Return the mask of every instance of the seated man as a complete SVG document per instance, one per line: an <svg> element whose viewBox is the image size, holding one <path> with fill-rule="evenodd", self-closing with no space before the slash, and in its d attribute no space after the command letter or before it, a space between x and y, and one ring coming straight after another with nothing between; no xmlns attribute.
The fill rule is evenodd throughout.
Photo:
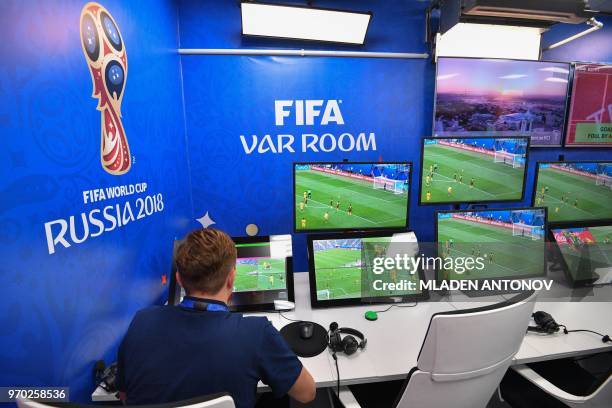
<svg viewBox="0 0 612 408"><path fill-rule="evenodd" d="M179 306L155 306L139 311L135 316L119 348L117 383L121 398L131 404L146 404L172 402L219 392L229 392L238 407L254 407L256 399L256 388L259 380L270 386L275 396L279 397L287 394L296 400L305 403L314 399L316 390L313 379L288 346L280 334L265 317L246 317L228 311L227 306L234 284L237 253L233 242L227 234L215 229L204 229L191 232L179 247L176 255L177 279L188 295Z"/></svg>

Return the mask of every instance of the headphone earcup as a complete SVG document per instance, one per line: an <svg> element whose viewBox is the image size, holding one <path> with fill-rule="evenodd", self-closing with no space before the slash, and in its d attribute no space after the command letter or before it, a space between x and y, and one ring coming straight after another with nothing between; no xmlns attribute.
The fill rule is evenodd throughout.
<svg viewBox="0 0 612 408"><path fill-rule="evenodd" d="M357 350L359 346L359 344L355 338L351 335L346 335L342 340L342 348L343 352L347 355L351 355L355 353Z"/></svg>
<svg viewBox="0 0 612 408"><path fill-rule="evenodd" d="M332 331L329 336L329 346L332 351L335 352L341 351L341 341L340 334L336 331Z"/></svg>

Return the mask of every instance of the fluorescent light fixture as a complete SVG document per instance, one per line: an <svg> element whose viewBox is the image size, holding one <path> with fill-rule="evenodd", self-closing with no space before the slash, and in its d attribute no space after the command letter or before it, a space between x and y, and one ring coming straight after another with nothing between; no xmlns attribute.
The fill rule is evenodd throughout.
<svg viewBox="0 0 612 408"><path fill-rule="evenodd" d="M371 13L326 9L303 6L247 2L241 2L242 34L246 36L254 36L319 41L363 45L368 27L372 17Z"/></svg>
<svg viewBox="0 0 612 408"><path fill-rule="evenodd" d="M541 28L483 24L459 23L442 35L438 34L436 45L436 57L444 56L461 57L496 58L531 60L538 60L540 55Z"/></svg>

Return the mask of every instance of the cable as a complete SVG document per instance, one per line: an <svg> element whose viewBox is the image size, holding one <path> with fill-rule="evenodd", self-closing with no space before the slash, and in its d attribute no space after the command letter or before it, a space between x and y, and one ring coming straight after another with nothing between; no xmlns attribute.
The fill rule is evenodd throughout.
<svg viewBox="0 0 612 408"><path fill-rule="evenodd" d="M399 305L393 304L389 306L385 309L378 311L373 311L376 313L382 313L386 312L395 307L400 308L408 308L417 306L418 302L414 302L413 304L405 305Z"/></svg>
<svg viewBox="0 0 612 408"><path fill-rule="evenodd" d="M340 378L339 367L337 357L335 351L332 355L333 358L335 362L335 364L337 375L337 396L339 400L340 398Z"/></svg>
<svg viewBox="0 0 612 408"><path fill-rule="evenodd" d="M566 334L574 332L587 332L595 334L601 336L603 344L604 343L611 342L612 340L609 335L604 335L598 332L591 330L585 329L581 329L567 330L564 325L563 333Z"/></svg>
<svg viewBox="0 0 612 408"><path fill-rule="evenodd" d="M278 314L285 319L289 321L296 322L301 322L304 320L292 319L287 317L281 312L283 311L278 311Z"/></svg>

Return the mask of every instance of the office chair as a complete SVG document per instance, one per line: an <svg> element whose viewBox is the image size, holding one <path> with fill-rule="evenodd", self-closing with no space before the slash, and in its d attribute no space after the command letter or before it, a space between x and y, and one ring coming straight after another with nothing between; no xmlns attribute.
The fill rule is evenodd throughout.
<svg viewBox="0 0 612 408"><path fill-rule="evenodd" d="M465 408L485 408L500 383L514 356L518 351L527 329L534 305L535 293L530 291L518 295L506 301L486 307L439 313L433 315L415 367L409 373L393 406L395 408L438 408L442 407ZM355 398L344 389L340 394L340 399L346 407L359 407L359 391L354 394Z"/></svg>
<svg viewBox="0 0 612 408"><path fill-rule="evenodd" d="M612 406L612 375L608 375L606 379L589 390L586 395L576 395L575 391L570 392L562 389L531 368L526 365L518 365L510 369L502 382L501 393L504 400L514 408L524 408L536 406L543 408L556 408L560 407L567 408L608 408ZM565 372L568 382L573 383L579 380L572 371Z"/></svg>
<svg viewBox="0 0 612 408"><path fill-rule="evenodd" d="M235 408L234 402L231 396L226 393L219 393L176 402L159 404L136 405L130 406L136 408ZM27 399L21 399L16 401L19 408L60 408L99 408L99 405L86 405L71 403L43 403L34 401Z"/></svg>

